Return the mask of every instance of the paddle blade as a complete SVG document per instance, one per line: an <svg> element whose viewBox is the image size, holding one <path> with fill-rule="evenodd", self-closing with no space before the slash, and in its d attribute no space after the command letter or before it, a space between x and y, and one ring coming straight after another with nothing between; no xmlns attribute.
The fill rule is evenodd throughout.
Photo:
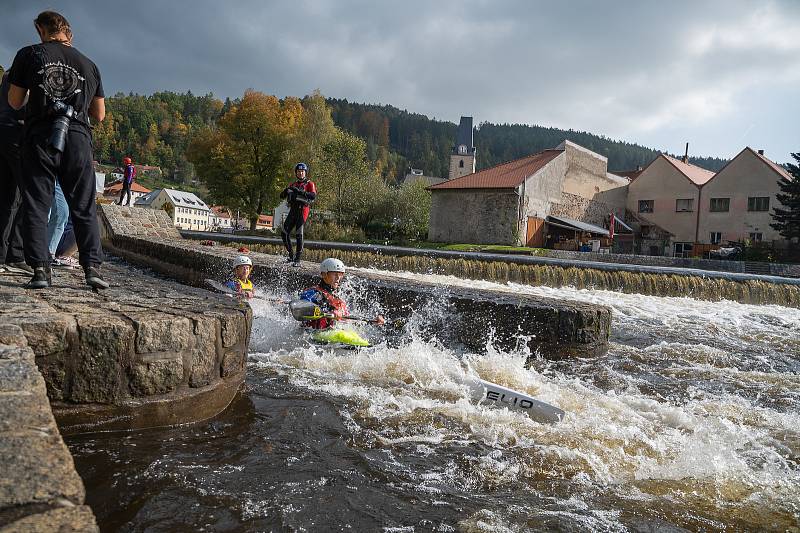
<svg viewBox="0 0 800 533"><path fill-rule="evenodd" d="M314 320L325 317L319 306L307 300L298 299L290 302L289 307L291 313L294 319L300 321Z"/></svg>
<svg viewBox="0 0 800 533"><path fill-rule="evenodd" d="M330 329L314 332L312 337L314 341L329 344L339 344L357 347L366 347L370 346L369 341L360 336L357 332L348 330Z"/></svg>
<svg viewBox="0 0 800 533"><path fill-rule="evenodd" d="M204 281L206 285L210 287L219 292L230 295L236 295L235 291L229 287L212 279L205 279Z"/></svg>
<svg viewBox="0 0 800 533"><path fill-rule="evenodd" d="M471 385L476 394L481 396L481 400L501 406L524 411L534 420L545 423L553 423L561 421L565 415L564 411L556 407L536 399L524 393L490 382L476 378Z"/></svg>

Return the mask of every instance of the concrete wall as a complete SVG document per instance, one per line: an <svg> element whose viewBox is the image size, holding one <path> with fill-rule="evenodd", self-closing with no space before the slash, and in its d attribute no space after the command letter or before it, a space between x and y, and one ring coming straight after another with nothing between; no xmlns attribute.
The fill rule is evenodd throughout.
<svg viewBox="0 0 800 533"><path fill-rule="evenodd" d="M781 192L778 185L779 174L750 150L746 149L733 160L702 188L702 198L700 216L699 242L710 243L710 232L721 232L723 241L741 241L749 238L749 234L755 232L763 233L763 241L783 240L779 233L769 226L773 220L771 214L779 204L775 195ZM748 212L748 197L769 197L769 210L764 212ZM710 198L730 198L730 208L729 212L710 212Z"/></svg>
<svg viewBox="0 0 800 533"><path fill-rule="evenodd" d="M607 158L593 152L570 141L565 141L557 148L565 150L567 165L563 188L563 192L573 194L591 199L600 192L625 186L628 182L623 178L610 176L607 171Z"/></svg>
<svg viewBox="0 0 800 533"><path fill-rule="evenodd" d="M620 213L620 209L600 202L572 194L567 193L563 193L560 202L552 206L551 214L555 216L562 216L589 223L602 227L608 223L609 215L612 211L621 218L624 213Z"/></svg>
<svg viewBox="0 0 800 533"><path fill-rule="evenodd" d="M518 221L520 199L516 189L444 189L432 191L428 239L435 242L490 244L517 244L521 238Z"/></svg>
<svg viewBox="0 0 800 533"><path fill-rule="evenodd" d="M560 202L567 161L565 153L561 153L534 175L526 179L524 187L523 214L521 222L524 226L528 216L544 219L551 211L553 204Z"/></svg>
<svg viewBox="0 0 800 533"><path fill-rule="evenodd" d="M659 157L641 173L639 177L628 186L627 208L643 220L652 222L675 235L673 242L694 242L697 219L698 199L698 187L667 161L663 157ZM693 199L693 210L688 212L676 212L676 199ZM639 213L639 200L654 200L654 205L653 213Z"/></svg>

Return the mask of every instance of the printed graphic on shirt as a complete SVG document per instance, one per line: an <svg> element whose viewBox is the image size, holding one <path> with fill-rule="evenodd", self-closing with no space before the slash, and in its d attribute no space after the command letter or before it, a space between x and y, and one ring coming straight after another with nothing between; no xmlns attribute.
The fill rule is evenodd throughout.
<svg viewBox="0 0 800 533"><path fill-rule="evenodd" d="M42 77L42 82L40 86L48 97L55 101L61 101L66 100L78 93L82 91L81 86L85 80L76 69L59 61L54 63L46 63L42 69L38 72Z"/></svg>

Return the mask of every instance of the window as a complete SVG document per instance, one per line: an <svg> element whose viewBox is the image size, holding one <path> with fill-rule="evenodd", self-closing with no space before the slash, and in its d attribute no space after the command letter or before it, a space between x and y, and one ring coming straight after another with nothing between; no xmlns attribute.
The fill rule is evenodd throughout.
<svg viewBox="0 0 800 533"><path fill-rule="evenodd" d="M638 213L653 213L654 204L654 200L639 200L638 205Z"/></svg>
<svg viewBox="0 0 800 533"><path fill-rule="evenodd" d="M641 228L641 237L646 238L650 236L651 228L651 226L647 225L642 225Z"/></svg>
<svg viewBox="0 0 800 533"><path fill-rule="evenodd" d="M763 233L759 232L751 232L750 234L749 232L749 237L750 241L755 242L762 242L763 238Z"/></svg>
<svg viewBox="0 0 800 533"><path fill-rule="evenodd" d="M721 234L721 232L711 232L710 237L710 243L713 244L720 244L722 239Z"/></svg>
<svg viewBox="0 0 800 533"><path fill-rule="evenodd" d="M464 168L464 161L462 160L460 160L459 165L460 168Z"/></svg>
<svg viewBox="0 0 800 533"><path fill-rule="evenodd" d="M693 248L693 244L688 242L675 242L674 245L674 257L689 257L691 253Z"/></svg>
<svg viewBox="0 0 800 533"><path fill-rule="evenodd" d="M710 212L728 212L730 207L730 198L710 198Z"/></svg>
<svg viewBox="0 0 800 533"><path fill-rule="evenodd" d="M676 199L676 212L689 212L693 211L693 199Z"/></svg>
<svg viewBox="0 0 800 533"><path fill-rule="evenodd" d="M748 211L769 211L769 197L748 197Z"/></svg>

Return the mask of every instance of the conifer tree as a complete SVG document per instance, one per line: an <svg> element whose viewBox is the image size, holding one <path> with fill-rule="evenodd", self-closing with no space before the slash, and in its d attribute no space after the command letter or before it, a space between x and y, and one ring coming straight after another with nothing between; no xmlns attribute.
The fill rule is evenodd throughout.
<svg viewBox="0 0 800 533"><path fill-rule="evenodd" d="M775 222L769 225L776 230L785 238L789 240L794 239L800 239L800 152L791 154L798 164L787 164L788 172L794 179L788 179L782 176L778 182L781 192L775 196L783 207L774 209L773 218Z"/></svg>

